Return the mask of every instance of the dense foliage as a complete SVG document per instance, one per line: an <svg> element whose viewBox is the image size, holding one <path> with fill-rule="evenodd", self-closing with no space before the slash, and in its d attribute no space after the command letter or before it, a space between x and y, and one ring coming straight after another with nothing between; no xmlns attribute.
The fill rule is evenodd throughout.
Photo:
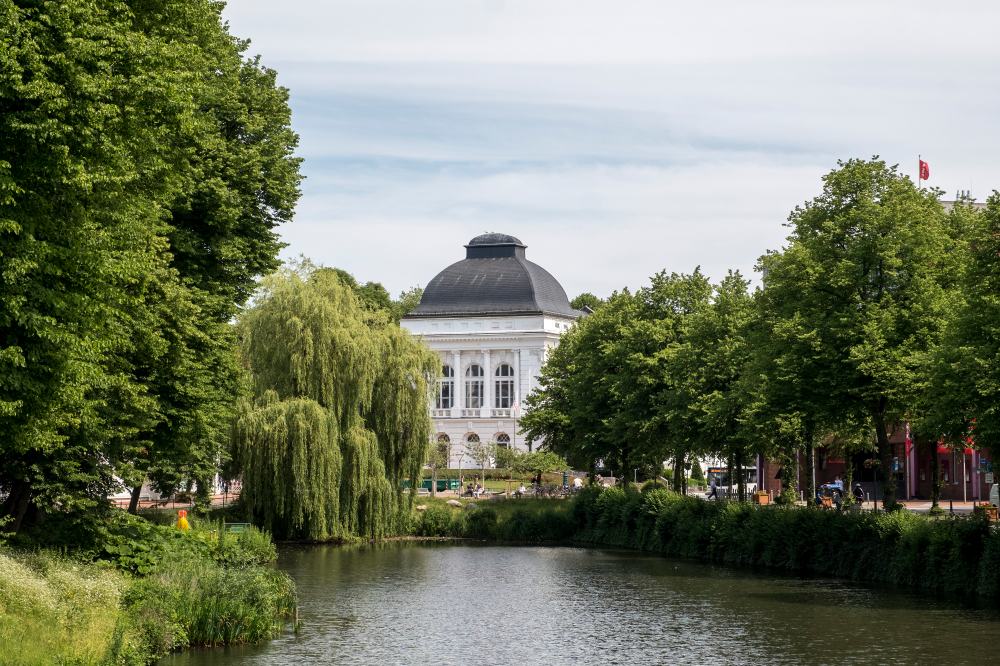
<svg viewBox="0 0 1000 666"><path fill-rule="evenodd" d="M280 536L317 540L358 535L375 538L400 531L396 523L404 512L402 481L419 477L431 431L428 406L430 380L438 372L438 358L391 321L386 311L366 309L338 271L316 268L299 271L286 270L268 278L255 305L244 313L240 322L244 361L251 374L253 398L242 410L235 427L236 459L243 477L242 497L254 521Z"/></svg>
<svg viewBox="0 0 1000 666"><path fill-rule="evenodd" d="M538 499L521 499L483 504L469 503L462 507L455 507L441 502L429 502L424 510L414 519L411 529L415 535L425 537L452 537L525 543L564 542L573 538L575 528L572 518L572 503Z"/></svg>
<svg viewBox="0 0 1000 666"><path fill-rule="evenodd" d="M794 462L800 453L809 479L817 446L848 458L854 452L869 451L880 467L886 507L895 505L890 436L910 422L922 442L997 447L1000 384L997 355L1000 195L993 195L982 210L961 201L945 210L938 191L918 189L906 176L877 159L845 161L824 177L822 193L791 212L786 246L760 257L761 286L751 294L748 281L735 272L713 285L697 268L690 274L660 272L637 292L616 292L590 316L581 319L549 357L521 423L530 439L542 440L578 468L608 467L622 478L638 467L659 475L662 461L673 461L673 488L682 490L691 456L717 456L736 468L752 465L757 454L780 463L784 491L794 494ZM743 497L743 474L735 475Z"/></svg>
<svg viewBox="0 0 1000 666"><path fill-rule="evenodd" d="M47 510L82 511L94 508L123 483L136 487L148 476L164 491L212 476L224 452L239 381L230 320L252 291L257 276L277 267L277 225L290 219L298 193L299 178L286 91L275 85L275 73L246 55L247 43L230 35L220 17L222 4L211 0L77 0L73 2L0 1L0 372L0 433L2 514L13 516L15 531L33 523Z"/></svg>
<svg viewBox="0 0 1000 666"><path fill-rule="evenodd" d="M893 585L922 591L966 597L973 591L991 603L1000 604L1000 532L979 516L939 520L906 512L845 512L733 502L709 502L657 488L643 493L614 488L587 490L573 502L575 541L597 545L634 548L663 554L745 566L764 566L796 573L828 575Z"/></svg>
<svg viewBox="0 0 1000 666"><path fill-rule="evenodd" d="M0 550L0 654L17 664L146 664L176 648L194 645L217 645L258 641L275 636L295 617L295 587L288 576L270 566L277 553L268 535L252 529L238 534L228 533L213 524L194 521L193 529L186 533L119 512L102 523L75 527L83 547L71 558L55 555L53 550Z"/></svg>
<svg viewBox="0 0 1000 666"><path fill-rule="evenodd" d="M652 485L643 490L589 487L569 501L511 500L458 508L439 503L430 504L414 522L414 533L423 536L447 536L517 542L550 542L637 549L672 556L749 567L765 567L797 574L834 576L968 599L971 592L990 604L1000 604L1000 532L978 515L941 519L904 512L844 512L776 505L762 506L745 502L709 502Z"/></svg>

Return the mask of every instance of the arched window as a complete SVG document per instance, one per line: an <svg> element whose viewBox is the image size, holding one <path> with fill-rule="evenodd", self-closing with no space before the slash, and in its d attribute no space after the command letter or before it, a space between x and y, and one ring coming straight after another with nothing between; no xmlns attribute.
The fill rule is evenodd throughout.
<svg viewBox="0 0 1000 666"><path fill-rule="evenodd" d="M514 400L514 370L509 364L501 364L495 371L496 378L495 382L494 401L494 408L501 409L508 409L512 407Z"/></svg>
<svg viewBox="0 0 1000 666"><path fill-rule="evenodd" d="M448 460L450 456L450 439L448 435L444 433L440 433L437 437L437 449L440 455L444 460Z"/></svg>
<svg viewBox="0 0 1000 666"><path fill-rule="evenodd" d="M466 437L466 443L477 443L481 441L477 433L469 433Z"/></svg>
<svg viewBox="0 0 1000 666"><path fill-rule="evenodd" d="M436 409L451 409L454 405L454 370L449 366L445 364L442 368L442 374L438 381L436 404Z"/></svg>
<svg viewBox="0 0 1000 666"><path fill-rule="evenodd" d="M476 364L469 366L466 372L465 391L465 407L469 409L478 409L483 407L484 383L484 372L482 367Z"/></svg>
<svg viewBox="0 0 1000 666"><path fill-rule="evenodd" d="M510 437L505 433L500 433L495 436L495 442L498 447L505 448L510 448Z"/></svg>

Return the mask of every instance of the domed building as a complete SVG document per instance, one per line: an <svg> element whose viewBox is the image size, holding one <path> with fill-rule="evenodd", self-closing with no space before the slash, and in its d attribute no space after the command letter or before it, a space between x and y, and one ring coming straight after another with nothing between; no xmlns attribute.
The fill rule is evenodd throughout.
<svg viewBox="0 0 1000 666"><path fill-rule="evenodd" d="M516 430L522 401L534 388L548 352L559 343L559 338L582 313L571 308L565 290L549 272L526 258L526 247L519 239L505 234L489 233L474 237L466 246L466 258L445 268L427 284L419 305L401 320L402 325L440 355L442 363L431 411L439 442L450 444L450 467L474 467L466 445L471 442L494 442L528 452L531 447Z"/></svg>

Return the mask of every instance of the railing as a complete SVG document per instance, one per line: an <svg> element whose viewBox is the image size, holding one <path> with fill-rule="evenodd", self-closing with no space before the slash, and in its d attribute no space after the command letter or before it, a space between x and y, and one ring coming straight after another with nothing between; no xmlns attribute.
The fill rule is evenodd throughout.
<svg viewBox="0 0 1000 666"><path fill-rule="evenodd" d="M431 412L432 417L442 418L451 417L452 409L432 409Z"/></svg>
<svg viewBox="0 0 1000 666"><path fill-rule="evenodd" d="M461 417L472 418L479 418L481 410L477 408L473 409L461 409Z"/></svg>
<svg viewBox="0 0 1000 666"><path fill-rule="evenodd" d="M511 408L497 408L491 410L492 417L507 418L511 417Z"/></svg>

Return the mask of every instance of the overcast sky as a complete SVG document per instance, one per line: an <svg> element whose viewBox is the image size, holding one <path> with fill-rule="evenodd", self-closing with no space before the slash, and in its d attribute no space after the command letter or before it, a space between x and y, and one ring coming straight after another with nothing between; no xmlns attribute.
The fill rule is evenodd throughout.
<svg viewBox="0 0 1000 666"><path fill-rule="evenodd" d="M289 90L306 180L295 221L281 229L287 256L305 255L318 262L347 269L360 279L380 281L392 292L427 283L443 267L464 257L463 244L485 230L513 234L528 245L528 257L554 273L571 297L585 290L604 296L616 289L641 286L658 270L688 272L698 265L715 279L731 267L752 275L757 256L782 244L789 210L819 193L820 179L840 158L880 156L913 176L919 152L931 166L930 184L944 189L949 200L959 188L983 201L1000 181L1000 2L762 1L703 2L559 0L231 0L225 13L234 34L246 38Z"/></svg>

